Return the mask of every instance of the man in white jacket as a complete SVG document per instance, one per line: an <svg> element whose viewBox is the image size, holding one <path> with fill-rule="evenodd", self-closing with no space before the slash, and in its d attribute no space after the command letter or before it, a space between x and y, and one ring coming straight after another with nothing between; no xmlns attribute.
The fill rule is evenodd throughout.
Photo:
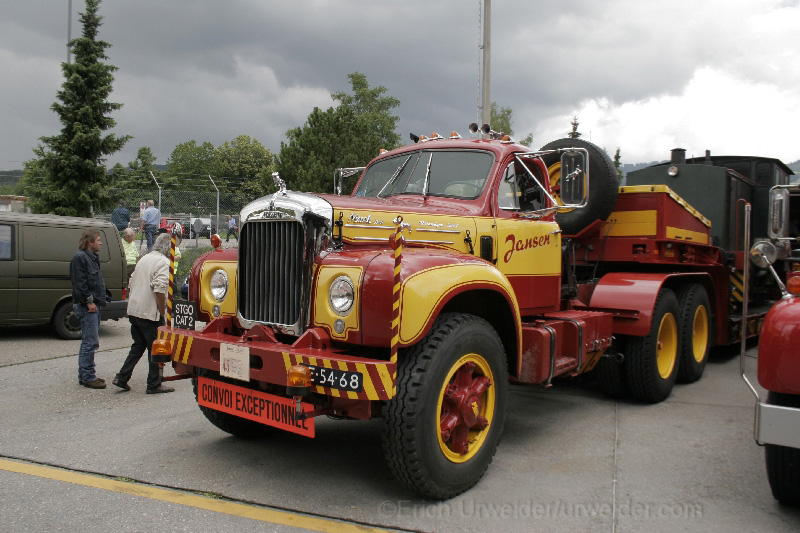
<svg viewBox="0 0 800 533"><path fill-rule="evenodd" d="M128 314L131 325L131 333L133 344L125 361L111 383L127 391L131 390L128 382L136 365L146 349L149 358L153 341L157 338L157 328L164 323L169 282L169 257L171 238L169 234L160 234L156 240L151 251L140 259L131 277L129 288ZM146 394L173 392L174 388L163 386L159 365L149 360Z"/></svg>

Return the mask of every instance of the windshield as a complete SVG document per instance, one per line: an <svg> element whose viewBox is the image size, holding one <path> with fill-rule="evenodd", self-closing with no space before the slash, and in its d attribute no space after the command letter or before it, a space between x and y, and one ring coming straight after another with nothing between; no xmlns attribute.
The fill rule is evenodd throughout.
<svg viewBox="0 0 800 533"><path fill-rule="evenodd" d="M381 160L368 167L355 193L356 196L369 197L383 197L400 194L422 194L470 199L478 198L484 188L495 157L490 153L482 151L462 151L431 150L403 154Z"/></svg>

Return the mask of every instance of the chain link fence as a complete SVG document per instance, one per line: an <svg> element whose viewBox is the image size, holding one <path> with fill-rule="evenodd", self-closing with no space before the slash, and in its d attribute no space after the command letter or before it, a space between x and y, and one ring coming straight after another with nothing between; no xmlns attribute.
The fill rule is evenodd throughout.
<svg viewBox="0 0 800 533"><path fill-rule="evenodd" d="M129 227L133 229L143 251L146 247L143 230L142 216L148 199L153 200L160 213L159 228L170 229L178 222L182 227L183 237L182 248L210 247L210 236L215 233L219 234L224 244L229 246L238 243L238 231L231 231L229 236L229 216L233 216L237 229L239 225L239 213L242 207L255 198L235 193L219 193L215 191L163 189L115 189L110 192L119 197L129 211L130 219ZM95 213L95 217L111 221L113 210L103 213ZM224 241L229 237L228 244Z"/></svg>
<svg viewBox="0 0 800 533"><path fill-rule="evenodd" d="M114 189L109 191L124 203L130 214L129 227L134 230L135 242L141 255L147 253L147 244L143 229L142 215L148 200L152 199L160 213L159 228L171 229L178 222L182 229L182 241L179 246L180 259L176 273L176 291L180 289L193 264L198 257L211 249L210 236L216 233L221 237L223 247L238 247L238 229L229 232L228 216L233 216L237 229L240 225L239 214L244 205L255 199L253 196L237 193L211 191L198 189L189 190L163 188L159 189ZM113 209L106 212L95 212L95 218L111 221Z"/></svg>

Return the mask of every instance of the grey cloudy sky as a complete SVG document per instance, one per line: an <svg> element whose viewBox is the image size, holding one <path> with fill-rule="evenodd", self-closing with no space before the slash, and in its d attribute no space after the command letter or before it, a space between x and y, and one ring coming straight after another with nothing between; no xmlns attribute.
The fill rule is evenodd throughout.
<svg viewBox="0 0 800 533"><path fill-rule="evenodd" d="M398 130L405 143L409 133L461 131L477 117L481 1L477 0L317 0L282 2L263 0L104 0L99 8L103 19L99 37L110 43L109 63L118 67L111 100L125 104L115 115L117 133L134 135L123 151L110 157L108 165L131 162L140 146L149 146L162 164L177 144L194 139L218 145L240 134L251 135L276 154L287 129L302 125L314 107L331 107L330 93L349 89L347 74L358 70L400 100ZM583 136L612 152L620 146L625 164L667 159L670 148L684 147L690 157L704 152L770 156L790 162L800 159L796 132L800 112L799 1L795 0L493 0L492 5L492 100L513 110L513 126L517 139L533 133L536 146L568 134L571 116L578 115ZM5 3L0 21L0 122L0 171L21 168L42 136L57 134L61 127L50 107L63 80L60 67L66 58L68 0L18 0ZM71 34L77 38L81 30L76 13ZM75 13L85 10L83 0L72 0Z"/></svg>

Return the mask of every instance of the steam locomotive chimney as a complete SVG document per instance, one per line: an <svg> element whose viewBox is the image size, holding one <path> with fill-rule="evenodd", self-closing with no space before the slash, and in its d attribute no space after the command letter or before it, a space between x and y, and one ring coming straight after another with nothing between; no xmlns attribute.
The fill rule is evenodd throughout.
<svg viewBox="0 0 800 533"><path fill-rule="evenodd" d="M685 164L686 162L685 154L686 150L681 148L676 148L671 150L671 164L675 165L680 164Z"/></svg>

